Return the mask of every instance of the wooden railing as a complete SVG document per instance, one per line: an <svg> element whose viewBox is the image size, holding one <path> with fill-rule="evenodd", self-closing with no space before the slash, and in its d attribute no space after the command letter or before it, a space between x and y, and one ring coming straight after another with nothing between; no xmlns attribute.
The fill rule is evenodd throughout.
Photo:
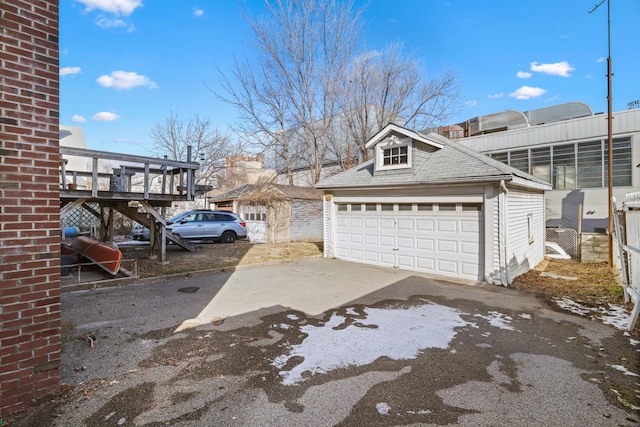
<svg viewBox="0 0 640 427"><path fill-rule="evenodd" d="M185 162L173 160L148 157L70 147L60 146L60 184L61 190L90 192L92 198L99 197L98 192L140 194L142 199L147 200L155 195L170 196L177 196L182 200L193 201L197 195L195 175L200 165L196 162L189 161ZM85 170L71 170L70 156L87 159ZM188 148L188 159L192 156Z"/></svg>

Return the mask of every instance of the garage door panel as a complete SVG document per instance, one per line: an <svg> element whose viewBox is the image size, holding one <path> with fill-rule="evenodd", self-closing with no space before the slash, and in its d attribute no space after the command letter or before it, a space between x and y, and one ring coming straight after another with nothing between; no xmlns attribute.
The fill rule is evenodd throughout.
<svg viewBox="0 0 640 427"><path fill-rule="evenodd" d="M484 246L481 237L482 212L449 212L443 213L423 211L417 212L372 212L357 212L338 212L336 218L336 256L341 259L388 267L400 268L444 276L474 280L482 279L483 269L482 263Z"/></svg>
<svg viewBox="0 0 640 427"><path fill-rule="evenodd" d="M363 243L366 245L372 245L377 246L379 241L378 238L379 236L371 234L365 234L364 236Z"/></svg>
<svg viewBox="0 0 640 427"><path fill-rule="evenodd" d="M448 260L440 259L438 260L437 261L437 271L440 273L446 274L457 275L459 271L458 264L457 262Z"/></svg>
<svg viewBox="0 0 640 427"><path fill-rule="evenodd" d="M356 218L352 217L350 218L349 219L349 227L352 228L363 228L363 226L364 222L362 218Z"/></svg>
<svg viewBox="0 0 640 427"><path fill-rule="evenodd" d="M364 227L367 229L378 229L378 218L365 218L364 221Z"/></svg>
<svg viewBox="0 0 640 427"><path fill-rule="evenodd" d="M398 219L397 222L397 229L400 231L409 231L413 232L415 228L413 219Z"/></svg>
<svg viewBox="0 0 640 427"><path fill-rule="evenodd" d="M365 251L364 254L364 259L368 262L377 264L379 261L379 253L374 251Z"/></svg>
<svg viewBox="0 0 640 427"><path fill-rule="evenodd" d="M446 253L454 254L458 253L458 242L454 240L449 240L439 239L437 242L437 249L439 252Z"/></svg>
<svg viewBox="0 0 640 427"><path fill-rule="evenodd" d="M391 248L395 247L395 236L384 235L380 235L379 238L379 243L381 247L387 247Z"/></svg>
<svg viewBox="0 0 640 427"><path fill-rule="evenodd" d="M414 249L415 239L411 237L403 237L399 236L397 239L397 248L402 249Z"/></svg>
<svg viewBox="0 0 640 427"><path fill-rule="evenodd" d="M462 233L473 233L474 235L479 232L480 229L479 224L480 226L479 221L475 220L476 221L468 220L461 220L460 223L460 229Z"/></svg>
<svg viewBox="0 0 640 427"><path fill-rule="evenodd" d="M460 245L460 251L462 254L475 256L479 255L480 247L478 243L476 242L466 242L462 241Z"/></svg>
<svg viewBox="0 0 640 427"><path fill-rule="evenodd" d="M454 220L452 220L441 219L437 221L437 232L442 233L450 232L451 233L457 233L458 231L458 220L452 219Z"/></svg>
<svg viewBox="0 0 640 427"><path fill-rule="evenodd" d="M398 255L397 259L398 261L398 266L402 268L413 269L415 268L415 257L413 256L408 256Z"/></svg>
<svg viewBox="0 0 640 427"><path fill-rule="evenodd" d="M435 239L431 238L424 238L416 237L416 249L420 250L433 251L435 248Z"/></svg>
<svg viewBox="0 0 640 427"><path fill-rule="evenodd" d="M379 221L379 227L380 229L393 230L395 229L395 219L391 218L380 218Z"/></svg>
<svg viewBox="0 0 640 427"><path fill-rule="evenodd" d="M349 251L349 255L351 259L356 260L364 260L364 255L363 251L355 249L353 249Z"/></svg>
<svg viewBox="0 0 640 427"><path fill-rule="evenodd" d="M416 257L416 267L421 270L428 272L435 272L435 258L433 257Z"/></svg>
<svg viewBox="0 0 640 427"><path fill-rule="evenodd" d="M396 258L395 254L389 253L381 253L380 256L380 264L384 266L393 267L395 266L395 258Z"/></svg>
<svg viewBox="0 0 640 427"><path fill-rule="evenodd" d="M361 244L363 241L363 235L354 233L353 233L349 235L349 241L350 243Z"/></svg>
<svg viewBox="0 0 640 427"><path fill-rule="evenodd" d="M478 263L461 263L461 273L465 275L473 276L477 276L480 272Z"/></svg>
<svg viewBox="0 0 640 427"><path fill-rule="evenodd" d="M348 227L349 223L349 218L345 217L337 216L336 220L336 224L337 228L344 227Z"/></svg>
<svg viewBox="0 0 640 427"><path fill-rule="evenodd" d="M431 219L417 219L416 222L416 231L421 232L431 232L435 231L435 220Z"/></svg>

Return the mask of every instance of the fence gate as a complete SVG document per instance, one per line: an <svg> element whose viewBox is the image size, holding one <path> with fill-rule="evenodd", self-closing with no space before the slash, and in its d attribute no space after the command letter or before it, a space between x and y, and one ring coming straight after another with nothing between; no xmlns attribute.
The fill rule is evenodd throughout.
<svg viewBox="0 0 640 427"><path fill-rule="evenodd" d="M573 260L577 260L577 231L569 228L546 228L546 242L554 242L558 244L569 255L570 255Z"/></svg>

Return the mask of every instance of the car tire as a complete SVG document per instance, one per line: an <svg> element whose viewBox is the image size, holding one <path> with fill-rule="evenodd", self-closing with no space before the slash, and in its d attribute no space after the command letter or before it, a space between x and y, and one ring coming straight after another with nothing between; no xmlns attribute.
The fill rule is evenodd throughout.
<svg viewBox="0 0 640 427"><path fill-rule="evenodd" d="M236 239L236 236L234 232L230 231L226 231L221 235L220 240L223 243L235 243Z"/></svg>

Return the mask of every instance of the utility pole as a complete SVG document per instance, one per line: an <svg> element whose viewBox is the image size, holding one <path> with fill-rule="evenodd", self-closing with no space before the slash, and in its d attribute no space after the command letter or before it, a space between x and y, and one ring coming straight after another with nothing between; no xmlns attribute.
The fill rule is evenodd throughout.
<svg viewBox="0 0 640 427"><path fill-rule="evenodd" d="M610 26L611 28L610 13L610 0L602 0L602 1L593 8L589 13L593 12L606 1L607 1L607 42L608 46L607 69L607 89L608 113L607 117L608 135L608 139L607 143L608 149L608 238L608 265L609 269L613 269L613 205L612 201L613 195L613 155L612 132L612 69L611 47Z"/></svg>

